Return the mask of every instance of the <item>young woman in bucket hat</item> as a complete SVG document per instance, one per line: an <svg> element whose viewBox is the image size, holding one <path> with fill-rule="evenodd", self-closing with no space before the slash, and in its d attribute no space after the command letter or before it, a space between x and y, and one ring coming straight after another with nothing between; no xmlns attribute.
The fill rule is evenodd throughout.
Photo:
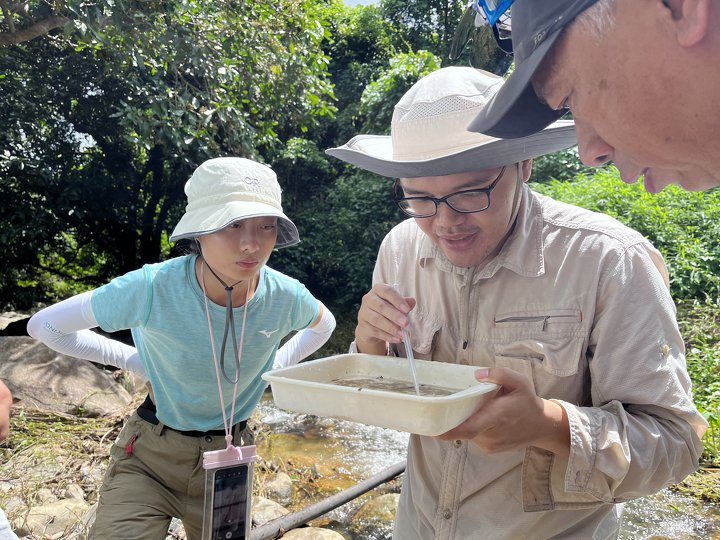
<svg viewBox="0 0 720 540"><path fill-rule="evenodd" d="M409 218L388 232L379 250L371 290L362 298L352 351L405 357L402 330L409 332L414 358L477 366L476 379L501 385L499 393L460 425L436 438L411 434L393 540L499 540L564 538L605 540L618 537L624 502L659 490L695 471L703 448L700 439L707 424L692 402L684 352L662 257L643 236L609 217L544 197L528 188L533 157L572 146L576 142L572 122L558 122L527 137L507 140L467 131L468 120L480 112L504 84L502 78L468 67L447 67L424 76L396 103L389 136L360 135L328 153L347 162L395 180L395 202Z"/></svg>
<svg viewBox="0 0 720 540"><path fill-rule="evenodd" d="M274 366L293 365L319 348L329 337L336 324L332 315L301 283L265 265L273 249L294 245L299 241L297 228L281 209L281 189L271 168L247 159L226 157L209 160L199 166L184 187L188 200L186 211L173 232L170 240L190 239L196 253L141 267L97 289L76 296L42 310L30 319L27 332L58 352L139 372L149 381L152 393L125 424L111 451L111 460L100 493L97 515L90 537L96 539L124 538L156 540L165 537L172 516L182 519L189 540L201 539L205 477L203 452L225 449L230 432L237 446L248 416L260 400L266 385L260 375ZM131 328L135 348L110 339L89 330L97 326L108 332ZM294 331L298 332L278 350L281 340Z"/></svg>

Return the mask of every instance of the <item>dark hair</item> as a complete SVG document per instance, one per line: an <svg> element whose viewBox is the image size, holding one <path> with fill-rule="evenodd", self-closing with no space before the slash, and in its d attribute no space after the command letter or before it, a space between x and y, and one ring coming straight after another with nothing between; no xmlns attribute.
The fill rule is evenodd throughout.
<svg viewBox="0 0 720 540"><path fill-rule="evenodd" d="M201 253L200 247L195 236L191 238L184 238L177 241L171 251L174 256L193 255L200 255Z"/></svg>

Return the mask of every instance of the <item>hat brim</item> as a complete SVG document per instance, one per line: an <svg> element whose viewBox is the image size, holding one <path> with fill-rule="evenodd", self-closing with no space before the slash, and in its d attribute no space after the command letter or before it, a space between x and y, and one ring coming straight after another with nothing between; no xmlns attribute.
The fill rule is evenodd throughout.
<svg viewBox="0 0 720 540"><path fill-rule="evenodd" d="M392 140L390 136L365 135L356 136L343 146L325 150L327 154L363 169L383 176L397 178L411 178L447 175L494 168L540 156L574 146L576 142L574 122L570 120L562 120L556 122L542 131L521 139L493 139L485 143L447 156L419 161L399 161L393 159Z"/></svg>
<svg viewBox="0 0 720 540"><path fill-rule="evenodd" d="M206 208L192 212L186 212L178 223L169 239L172 242L218 232L238 220L268 216L278 218L278 230L275 248L287 247L299 243L299 234L296 226L284 213L269 205L256 202L235 201L219 206L215 212L208 212Z"/></svg>
<svg viewBox="0 0 720 540"><path fill-rule="evenodd" d="M549 36L521 63L516 66L514 71L499 90L469 125L467 130L501 138L515 138L526 137L541 130L562 116L566 111L557 111L540 101L531 83L532 77L548 52L562 32L558 31Z"/></svg>

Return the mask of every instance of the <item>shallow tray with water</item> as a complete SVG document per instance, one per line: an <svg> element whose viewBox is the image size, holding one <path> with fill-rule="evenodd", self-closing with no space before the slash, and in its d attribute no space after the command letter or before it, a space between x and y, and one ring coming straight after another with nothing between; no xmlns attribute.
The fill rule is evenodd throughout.
<svg viewBox="0 0 720 540"><path fill-rule="evenodd" d="M474 374L478 367L430 361L416 360L417 376L421 391L419 396L415 394L411 371L407 359L363 354L344 354L310 361L265 373L262 377L270 383L274 401L278 407L291 411L338 418L407 432L433 436L445 433L465 420L496 394L498 388L495 384L477 381Z"/></svg>

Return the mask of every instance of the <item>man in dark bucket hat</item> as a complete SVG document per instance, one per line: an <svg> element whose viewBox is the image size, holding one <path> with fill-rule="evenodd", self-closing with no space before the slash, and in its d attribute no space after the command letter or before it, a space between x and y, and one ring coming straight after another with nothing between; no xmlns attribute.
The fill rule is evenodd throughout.
<svg viewBox="0 0 720 540"><path fill-rule="evenodd" d="M510 9L515 69L498 95L472 122L469 129L500 137L524 137L543 128L569 110L575 119L580 156L587 165L596 166L611 161L618 167L625 182L633 182L642 176L647 191L657 192L672 182L690 190L698 190L720 185L720 103L717 96L720 85L720 3L707 0L520 0L503 2L476 0L478 10L493 19L503 10Z"/></svg>
<svg viewBox="0 0 720 540"><path fill-rule="evenodd" d="M447 67L421 78L396 104L389 136L360 135L327 153L347 162L395 180L395 202L409 218L390 230L380 247L371 290L362 298L352 351L381 355L408 356L403 344L403 329L408 333L415 358L477 366L476 379L501 385L499 393L460 425L438 437L412 435L394 531L394 540L476 539L617 538L624 501L654 492L685 477L697 468L706 423L693 405L681 338L661 256L643 236L611 218L541 196L527 187L533 158L575 144L572 122L559 121L527 137L506 140L467 131L466 125L504 85L501 77L467 67Z"/></svg>

